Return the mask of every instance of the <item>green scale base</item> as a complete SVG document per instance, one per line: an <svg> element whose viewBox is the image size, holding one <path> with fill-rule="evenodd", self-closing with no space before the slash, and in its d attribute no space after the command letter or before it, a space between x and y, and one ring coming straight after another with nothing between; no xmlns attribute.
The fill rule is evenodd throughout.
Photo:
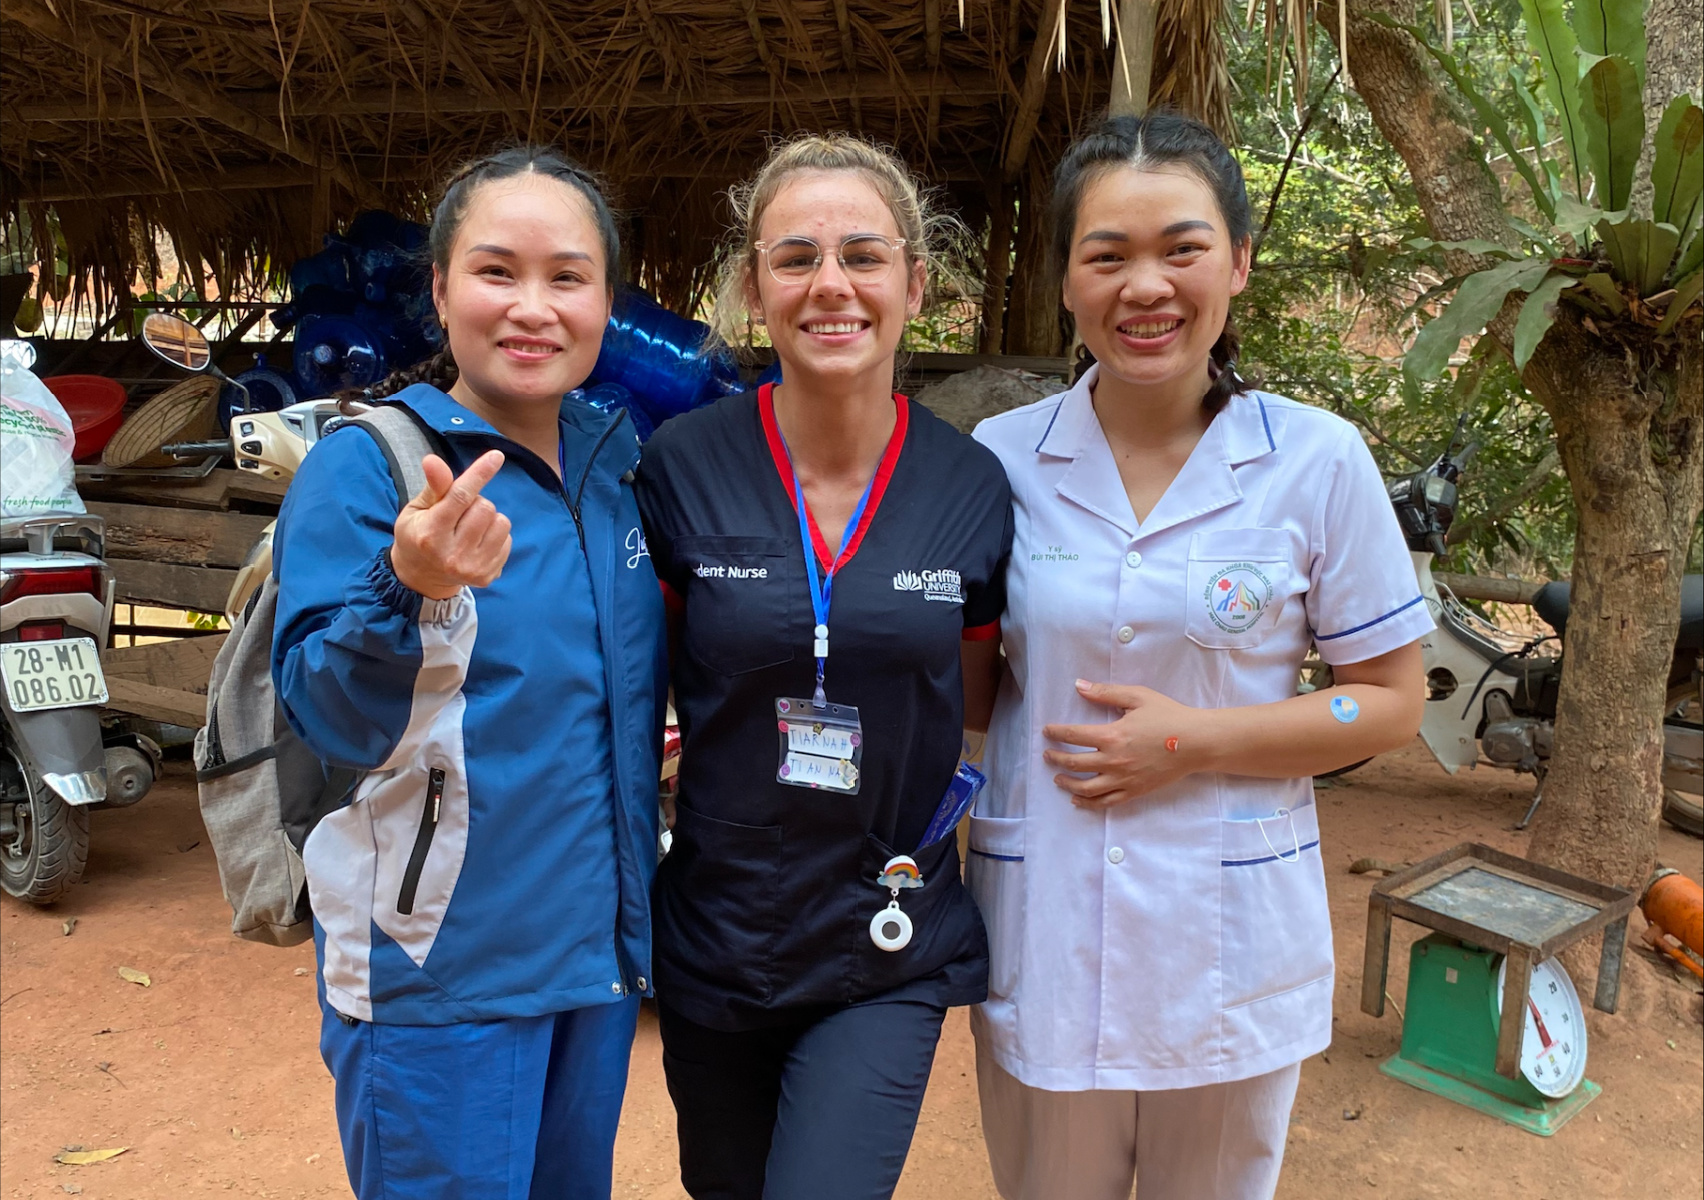
<svg viewBox="0 0 1704 1200"><path fill-rule="evenodd" d="M1550 1136L1601 1092L1599 1085L1583 1079L1568 1096L1553 1100L1537 1090L1524 1075L1511 1080L1494 1072L1500 1013L1497 994L1498 955L1434 932L1411 947L1406 1011L1400 1051L1379 1066L1384 1074L1541 1136Z"/></svg>
<svg viewBox="0 0 1704 1200"><path fill-rule="evenodd" d="M1565 1099L1545 1101L1542 1107L1536 1108L1501 1097L1464 1081L1406 1060L1397 1054L1380 1064L1380 1071L1390 1077L1501 1120L1539 1136L1550 1137L1601 1093L1601 1086L1584 1079Z"/></svg>

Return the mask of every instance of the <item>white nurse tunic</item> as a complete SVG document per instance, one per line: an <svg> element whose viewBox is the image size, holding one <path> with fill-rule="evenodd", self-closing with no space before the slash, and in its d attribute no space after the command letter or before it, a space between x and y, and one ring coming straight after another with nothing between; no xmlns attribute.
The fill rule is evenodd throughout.
<svg viewBox="0 0 1704 1200"><path fill-rule="evenodd" d="M1311 780L1198 774L1105 812L1075 808L1042 757L1044 724L1106 722L1117 715L1078 696L1075 679L1148 686L1186 705L1222 709L1290 698L1311 641L1328 664L1359 662L1412 642L1433 627L1379 472L1354 426L1331 414L1266 392L1238 395L1218 414L1145 522L1138 524L1091 401L1095 367L1065 394L983 421L973 435L999 455L1012 485L1016 524L1002 632L1010 669L998 695L985 758L990 782L971 818L967 877L988 925L992 956L990 998L972 1016L979 1042L1019 1082L1052 1091L1187 1088L1251 1078L1297 1062L1330 1044L1334 957Z"/></svg>

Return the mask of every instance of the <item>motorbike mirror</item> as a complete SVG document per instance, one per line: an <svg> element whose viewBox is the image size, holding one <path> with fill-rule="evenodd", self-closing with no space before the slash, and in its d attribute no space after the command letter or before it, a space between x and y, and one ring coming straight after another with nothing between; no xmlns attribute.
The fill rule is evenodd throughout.
<svg viewBox="0 0 1704 1200"><path fill-rule="evenodd" d="M183 318L163 312L152 312L147 315L143 323L142 339L151 351L165 361L188 371L199 373L209 369L212 357L210 344L200 330Z"/></svg>

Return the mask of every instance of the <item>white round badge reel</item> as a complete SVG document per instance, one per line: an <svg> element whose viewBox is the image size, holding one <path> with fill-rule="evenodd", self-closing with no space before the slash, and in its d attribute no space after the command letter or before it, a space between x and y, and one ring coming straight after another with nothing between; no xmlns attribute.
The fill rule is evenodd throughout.
<svg viewBox="0 0 1704 1200"><path fill-rule="evenodd" d="M913 935L913 926L909 917L900 907L896 899L873 917L870 923L870 935L874 943L882 950L892 952L900 950L908 945Z"/></svg>

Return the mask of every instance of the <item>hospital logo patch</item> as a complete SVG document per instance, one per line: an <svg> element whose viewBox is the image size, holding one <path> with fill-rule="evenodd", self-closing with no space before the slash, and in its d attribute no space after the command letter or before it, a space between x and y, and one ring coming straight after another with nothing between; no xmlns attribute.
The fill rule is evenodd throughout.
<svg viewBox="0 0 1704 1200"><path fill-rule="evenodd" d="M921 592L926 600L953 603L963 603L961 576L957 571L949 569L900 572L894 576L893 584L895 591L910 592Z"/></svg>
<svg viewBox="0 0 1704 1200"><path fill-rule="evenodd" d="M1267 576L1252 563L1239 562L1226 565L1209 576L1201 599L1210 618L1221 630L1235 633L1244 631L1255 625L1272 599L1273 587Z"/></svg>

